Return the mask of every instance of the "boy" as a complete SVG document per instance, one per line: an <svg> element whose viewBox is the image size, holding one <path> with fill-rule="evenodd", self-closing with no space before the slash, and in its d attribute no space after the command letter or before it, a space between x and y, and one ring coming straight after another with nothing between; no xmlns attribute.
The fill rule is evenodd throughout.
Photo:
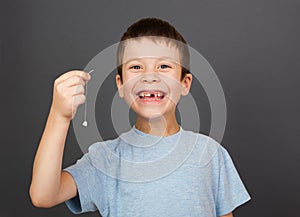
<svg viewBox="0 0 300 217"><path fill-rule="evenodd" d="M70 122L74 116L79 105L85 102L84 86L90 79L90 75L82 71L70 71L57 78L54 84L53 100L46 126L35 158L30 193L33 204L38 207L50 207L65 201L70 210L74 213L80 213L99 210L102 216L221 216L231 217L234 209L250 199L226 150L216 142L204 135L183 130L178 124L175 115L176 106L181 95L187 95L192 84L192 76L188 69L189 56L184 38L167 22L154 18L147 18L139 21L130 26L122 37L118 50L118 73L115 78L119 93L137 115L136 123L130 131L113 140L92 144L87 153L75 164L61 171L64 145L67 132Z"/></svg>

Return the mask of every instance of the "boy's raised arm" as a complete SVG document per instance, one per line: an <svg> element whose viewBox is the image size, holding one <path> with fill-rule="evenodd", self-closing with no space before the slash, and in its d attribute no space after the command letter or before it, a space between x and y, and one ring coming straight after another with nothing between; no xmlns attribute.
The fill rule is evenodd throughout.
<svg viewBox="0 0 300 217"><path fill-rule="evenodd" d="M34 161L31 185L29 193L33 204L39 207L51 207L76 196L77 194L77 189L74 180L70 174L66 172L62 172L62 163L64 147L67 134L70 123L76 112L79 105L85 103L84 87L85 83L90 79L90 75L82 71L70 71L57 78L54 83L53 94L53 100L46 124Z"/></svg>

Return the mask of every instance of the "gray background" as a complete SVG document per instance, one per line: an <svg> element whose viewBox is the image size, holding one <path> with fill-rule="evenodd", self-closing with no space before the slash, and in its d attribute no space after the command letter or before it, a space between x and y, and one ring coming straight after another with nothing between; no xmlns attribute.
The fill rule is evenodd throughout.
<svg viewBox="0 0 300 217"><path fill-rule="evenodd" d="M48 209L39 209L32 206L28 194L33 160L45 123L51 101L53 80L65 71L72 69L81 69L101 50L117 42L128 25L142 17L157 16L169 21L184 35L189 44L200 52L209 61L219 78L225 92L228 109L228 120L224 138L222 143L229 151L244 182L252 197L250 202L237 209L235 216L243 217L258 216L286 217L298 215L300 211L299 198L300 187L299 162L300 137L299 130L300 117L299 86L300 74L299 48L300 42L300 1L292 0L225 0L214 0L126 1L106 0L92 1L16 1L1 1L0 17L1 31L0 49L1 73L0 97L1 103L1 133L0 142L1 188L0 217L30 216L59 217L73 216L64 204ZM64 167L72 164L82 155L71 127L66 144L64 159ZM104 111L96 115L103 132L111 126L109 120L101 121L101 117L107 115ZM204 106L200 117L205 121L203 132L207 132L209 121L205 116L209 110ZM115 134L108 129L106 133L107 139ZM99 216L99 213L88 213L81 216ZM111 85L106 84L109 88L102 91L111 91ZM99 96L99 102L105 100Z"/></svg>

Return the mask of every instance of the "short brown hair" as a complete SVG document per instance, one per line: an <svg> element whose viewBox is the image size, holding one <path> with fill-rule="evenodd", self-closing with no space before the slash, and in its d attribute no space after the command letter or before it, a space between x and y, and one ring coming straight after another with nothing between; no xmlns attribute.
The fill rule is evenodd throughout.
<svg viewBox="0 0 300 217"><path fill-rule="evenodd" d="M188 47L186 42L182 35L176 30L174 26L163 20L156 18L144 18L130 25L126 31L121 38L120 42L126 41L126 40L139 37L148 36L155 36L168 38L173 41L175 40L179 42L175 44L180 46L178 46L181 58L182 71L181 78L182 80L188 72L190 73L189 69L189 65L190 57ZM124 43L119 43L117 51L117 64L118 68L117 69L122 81L122 60L124 52L125 47Z"/></svg>

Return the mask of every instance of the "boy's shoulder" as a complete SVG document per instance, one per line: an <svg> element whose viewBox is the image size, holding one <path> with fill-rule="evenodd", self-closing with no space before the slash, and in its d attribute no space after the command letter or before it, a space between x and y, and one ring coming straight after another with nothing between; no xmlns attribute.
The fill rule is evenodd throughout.
<svg viewBox="0 0 300 217"><path fill-rule="evenodd" d="M194 154L198 157L199 161L199 166L204 167L211 163L220 163L224 157L225 158L229 156L229 155L226 149L217 141L213 138L209 136L202 133L192 132L194 131L185 130L187 133L188 131L190 135L193 135L197 137L196 143L194 147Z"/></svg>

